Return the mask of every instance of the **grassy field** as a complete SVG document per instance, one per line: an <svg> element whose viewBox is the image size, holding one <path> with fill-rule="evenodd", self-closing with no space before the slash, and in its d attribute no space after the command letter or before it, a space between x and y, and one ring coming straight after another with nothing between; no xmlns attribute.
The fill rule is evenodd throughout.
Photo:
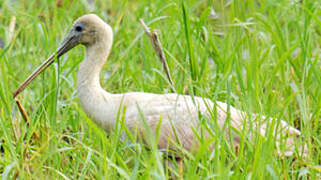
<svg viewBox="0 0 321 180"><path fill-rule="evenodd" d="M310 153L303 159L298 153L289 158L276 157L275 143L263 138L241 145L238 152L226 145L227 140L222 137L216 137L217 149L209 152L204 144L198 152L183 159L185 165L183 175L184 179L315 179L321 179L321 70L320 49L321 35L321 1L277 0L198 0L180 1L168 0L158 1L144 0L116 1L106 0L82 1L62 0L52 1L24 0L15 1L7 0L0 0L0 40L4 46L0 50L0 173L3 179L17 178L22 179L76 179L162 179L170 176L167 169L163 167L161 154L155 150L146 150L138 143L127 144L120 140L118 131L108 135L89 119L79 105L75 84L77 67L84 56L84 47L78 47L70 52L49 68L31 84L19 97L31 120L29 126L24 122L12 97L12 93L24 79L56 49L77 17L90 12L97 14L114 28L114 42L111 55L101 75L101 82L104 89L118 93L134 91L161 93L170 92L170 86L149 40L139 22L140 17L153 28L158 30L165 52L177 92L183 94L191 94L225 102L245 111L282 119L301 130ZM10 26L16 17L15 27ZM178 168L174 168L174 173L178 173Z"/></svg>

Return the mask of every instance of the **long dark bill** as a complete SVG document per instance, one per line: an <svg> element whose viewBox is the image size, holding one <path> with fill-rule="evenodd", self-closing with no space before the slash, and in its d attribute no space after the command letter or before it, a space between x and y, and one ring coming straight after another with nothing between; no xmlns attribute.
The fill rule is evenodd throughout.
<svg viewBox="0 0 321 180"><path fill-rule="evenodd" d="M17 89L13 94L13 98L14 98L22 92L32 81L34 79L49 66L53 63L57 56L57 59L65 53L72 48L77 45L77 43L74 36L68 36L65 40L57 50L55 53L51 54L51 56L45 61L36 69L34 71Z"/></svg>

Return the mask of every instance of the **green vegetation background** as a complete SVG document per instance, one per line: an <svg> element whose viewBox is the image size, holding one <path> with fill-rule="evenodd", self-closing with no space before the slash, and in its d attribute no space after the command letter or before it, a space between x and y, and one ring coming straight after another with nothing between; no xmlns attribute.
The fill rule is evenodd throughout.
<svg viewBox="0 0 321 180"><path fill-rule="evenodd" d="M84 55L84 48L80 46L70 52L49 68L29 86L19 97L30 117L30 127L22 120L11 94L25 78L55 50L69 30L74 20L81 15L92 12L98 15L113 27L114 37L112 53L101 74L101 84L107 91L119 93L133 91L161 93L169 92L170 88L158 59L139 22L140 17L151 27L158 30L165 52L177 92L184 94L188 93L228 103L249 113L257 113L275 118L279 118L300 129L309 149L309 155L304 159L298 153L289 158L277 157L271 135L240 146L238 151L226 145L224 137L216 137L217 147L214 151L208 151L204 144L197 153L184 158L185 165L183 175L184 179L210 179L215 178L248 179L320 179L321 166L321 128L319 124L321 117L321 63L320 59L321 9L321 2L317 0L190 0L186 1L164 0L159 1L145 0L116 1L106 0L51 0L47 1L29 0L0 0L0 91L0 173L3 179L19 178L24 179L118 179L162 179L170 176L162 164L162 156L155 150L148 151L136 143L128 145L121 141L117 131L108 136L87 117L79 105L75 85L77 67ZM10 25L16 17L15 28L10 30ZM178 173L178 169L174 168L174 173Z"/></svg>

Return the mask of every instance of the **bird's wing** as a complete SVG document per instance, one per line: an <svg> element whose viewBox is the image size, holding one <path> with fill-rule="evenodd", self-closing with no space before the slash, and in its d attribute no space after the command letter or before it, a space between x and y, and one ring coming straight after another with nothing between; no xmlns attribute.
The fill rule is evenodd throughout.
<svg viewBox="0 0 321 180"><path fill-rule="evenodd" d="M157 127L161 128L159 132L159 141L158 146L162 149L172 146L169 141L179 142L184 148L189 150L192 149L197 141L196 133L199 135L202 122L200 120L201 116L210 121L214 119L210 118L215 116L217 124L221 129L223 127L226 117L226 104L221 102L216 102L216 107L211 100L205 98L195 97L193 98L187 95L169 94L164 94L138 93L124 93L122 99L122 105L126 110L126 126L130 129L140 129L143 133L146 126L155 134ZM232 125L236 127L241 127L239 111L235 110L232 106L231 113L233 121ZM218 110L211 114L214 106ZM209 132L205 132L204 135L207 136Z"/></svg>
<svg viewBox="0 0 321 180"><path fill-rule="evenodd" d="M191 98L193 97L187 95L169 94L135 93L125 93L123 99L123 106L126 106L126 124L129 129L139 129L141 133L146 133L144 129L148 128L155 134L158 126L160 126L158 148L163 149L174 149L177 144L178 143L187 150L191 150L197 146L197 136L200 132L199 128L201 123L200 118L201 115L207 118L207 123L212 123L220 128L227 128L222 132L226 133L227 138L229 134L227 129L232 128L233 139L236 144L240 142L239 134L245 132L247 137L251 139L255 134L259 134L265 137L267 126L271 124L273 119L264 117L260 115L254 114L247 115L246 113L224 103L217 101L214 103L209 99L198 97ZM279 134L285 135L287 134L294 135L294 137L286 139L286 146L293 147L296 137L300 135L300 131L290 126L284 121L281 120L278 130L274 130L278 135L277 139L280 139ZM291 150L288 155L292 154L294 152ZM147 133L142 135L146 138ZM172 140L176 144L171 144ZM207 131L204 135L208 135Z"/></svg>

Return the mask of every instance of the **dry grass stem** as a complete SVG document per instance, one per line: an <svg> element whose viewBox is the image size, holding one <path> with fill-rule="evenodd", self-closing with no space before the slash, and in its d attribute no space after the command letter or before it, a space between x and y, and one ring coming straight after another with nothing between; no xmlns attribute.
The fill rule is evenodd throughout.
<svg viewBox="0 0 321 180"><path fill-rule="evenodd" d="M161 43L159 39L156 31L149 31L149 29L145 23L144 23L143 19L140 19L140 22L144 29L144 30L150 39L153 47L161 61L164 69L166 73L169 83L170 81L172 91L175 92L176 92L175 87L174 89L174 84L170 74L169 68L165 57L164 51L163 51Z"/></svg>
<svg viewBox="0 0 321 180"><path fill-rule="evenodd" d="M18 107L19 111L21 114L24 120L27 124L27 126L28 128L30 124L30 120L26 112L23 108L20 102L16 97L15 100L15 101Z"/></svg>

